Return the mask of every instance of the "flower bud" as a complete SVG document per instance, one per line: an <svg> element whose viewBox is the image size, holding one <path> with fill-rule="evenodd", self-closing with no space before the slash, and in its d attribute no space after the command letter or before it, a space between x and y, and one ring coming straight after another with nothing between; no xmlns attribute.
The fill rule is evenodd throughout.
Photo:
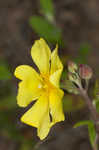
<svg viewBox="0 0 99 150"><path fill-rule="evenodd" d="M69 72L68 75L68 77L70 81L74 81L75 79L75 77L73 73Z"/></svg>
<svg viewBox="0 0 99 150"><path fill-rule="evenodd" d="M81 64L79 67L79 74L82 79L90 79L91 78L93 73L91 68L87 65Z"/></svg>
<svg viewBox="0 0 99 150"><path fill-rule="evenodd" d="M80 86L81 84L81 83L77 75L78 74L76 74L69 72L68 75L69 80L73 82L77 85Z"/></svg>
<svg viewBox="0 0 99 150"><path fill-rule="evenodd" d="M68 71L72 73L75 73L78 68L77 64L73 63L75 62L69 61L68 64Z"/></svg>

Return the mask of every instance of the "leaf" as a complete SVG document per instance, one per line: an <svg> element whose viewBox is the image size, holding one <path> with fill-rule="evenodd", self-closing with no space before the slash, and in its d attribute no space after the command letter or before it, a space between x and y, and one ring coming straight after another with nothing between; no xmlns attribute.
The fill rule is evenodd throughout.
<svg viewBox="0 0 99 150"><path fill-rule="evenodd" d="M63 99L63 108L65 112L72 112L82 109L85 105L84 100L83 102L83 98L82 100L81 97L77 95L78 96L72 95L74 96L70 95L65 95Z"/></svg>
<svg viewBox="0 0 99 150"><path fill-rule="evenodd" d="M12 76L8 68L8 65L7 64L3 62L2 64L0 61L0 80L7 80L11 79Z"/></svg>
<svg viewBox="0 0 99 150"><path fill-rule="evenodd" d="M85 121L81 121L75 124L74 126L75 128L83 125L88 125L88 131L91 144L93 147L96 135L95 127L93 121L89 120Z"/></svg>
<svg viewBox="0 0 99 150"><path fill-rule="evenodd" d="M77 122L74 126L74 128L80 127L81 126L91 124L89 123L93 121L85 120L83 121Z"/></svg>
<svg viewBox="0 0 99 150"><path fill-rule="evenodd" d="M38 35L44 38L48 41L53 43L57 43L57 42L61 44L61 33L60 29L50 23L42 17L38 16L34 16L30 18L30 24L31 26L35 31Z"/></svg>
<svg viewBox="0 0 99 150"><path fill-rule="evenodd" d="M52 0L40 0L40 4L43 14L46 16L48 20L53 22L54 18L54 9Z"/></svg>
<svg viewBox="0 0 99 150"><path fill-rule="evenodd" d="M92 146L94 146L94 143L96 136L95 126L94 126L93 122L88 124L88 129L90 141Z"/></svg>

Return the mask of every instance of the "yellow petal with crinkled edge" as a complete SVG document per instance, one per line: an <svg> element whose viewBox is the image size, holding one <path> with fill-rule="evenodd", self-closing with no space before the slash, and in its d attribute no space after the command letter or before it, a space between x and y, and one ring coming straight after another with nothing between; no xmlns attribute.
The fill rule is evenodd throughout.
<svg viewBox="0 0 99 150"><path fill-rule="evenodd" d="M44 39L41 38L40 40L36 40L33 46L32 45L31 54L32 58L35 63L39 69L41 73L46 74L50 73L49 72L50 62L49 64L51 53L50 49Z"/></svg>
<svg viewBox="0 0 99 150"><path fill-rule="evenodd" d="M31 101L32 103L32 100L36 100L41 95L42 91L42 80L39 75L32 67L26 65L22 65L18 67L17 67L15 71L15 76L20 79L24 81L21 81L19 84L18 94L17 97L17 101L18 105L22 107L26 107Z"/></svg>
<svg viewBox="0 0 99 150"><path fill-rule="evenodd" d="M37 128L37 132L39 137L41 138L39 139L43 139L48 135L50 128L50 122L49 111L49 107L48 98L47 100L48 96L47 97L46 92L45 94L43 93L42 95L34 105L22 116L21 121L27 124Z"/></svg>
<svg viewBox="0 0 99 150"><path fill-rule="evenodd" d="M56 123L57 122L64 121L65 117L64 119L64 115L62 105L62 99L64 94L62 90L58 89L55 89L51 91L49 98L49 103L50 111L52 118L52 125Z"/></svg>
<svg viewBox="0 0 99 150"><path fill-rule="evenodd" d="M59 58L58 53L58 47L56 44L56 47L54 51L52 52L51 57L51 68L50 75L51 73L50 77L50 81L57 87L59 87L59 83L61 75L63 68L63 66Z"/></svg>

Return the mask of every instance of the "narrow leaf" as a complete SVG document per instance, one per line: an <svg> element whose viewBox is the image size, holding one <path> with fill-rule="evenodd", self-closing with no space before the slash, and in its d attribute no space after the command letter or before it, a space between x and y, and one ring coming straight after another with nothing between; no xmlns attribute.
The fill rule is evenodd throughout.
<svg viewBox="0 0 99 150"><path fill-rule="evenodd" d="M60 29L50 23L45 19L42 17L38 16L34 16L30 18L30 24L31 26L35 31L38 35L44 38L50 42L54 43L61 42L61 33Z"/></svg>
<svg viewBox="0 0 99 150"><path fill-rule="evenodd" d="M80 126L87 125L88 127L88 131L91 144L93 147L96 135L95 127L93 121L89 120L86 121L81 121L75 124L74 126L75 128Z"/></svg>
<svg viewBox="0 0 99 150"><path fill-rule="evenodd" d="M41 9L44 15L47 16L48 20L53 20L54 18L54 12L53 1L51 0L40 0L40 3Z"/></svg>

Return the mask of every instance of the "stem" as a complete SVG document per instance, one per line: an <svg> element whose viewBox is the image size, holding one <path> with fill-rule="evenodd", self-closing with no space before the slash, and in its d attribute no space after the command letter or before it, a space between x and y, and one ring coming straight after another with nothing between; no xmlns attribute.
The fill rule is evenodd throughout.
<svg viewBox="0 0 99 150"><path fill-rule="evenodd" d="M81 95L83 96L88 107L88 108L90 111L92 115L93 120L96 124L99 120L99 116L97 112L96 113L96 109L94 105L93 105L91 100L85 90L80 88L79 90Z"/></svg>
<svg viewBox="0 0 99 150"><path fill-rule="evenodd" d="M80 87L79 90L80 93L83 97L87 105L89 110L90 110L91 115L95 125L96 131L96 138L94 144L94 150L98 150L98 146L99 134L99 114L97 112L95 107L92 103L92 101L89 97L86 91L85 89L84 91L84 89Z"/></svg>
<svg viewBox="0 0 99 150"><path fill-rule="evenodd" d="M85 87L86 93L88 91L89 79L86 79L85 82L86 82Z"/></svg>

